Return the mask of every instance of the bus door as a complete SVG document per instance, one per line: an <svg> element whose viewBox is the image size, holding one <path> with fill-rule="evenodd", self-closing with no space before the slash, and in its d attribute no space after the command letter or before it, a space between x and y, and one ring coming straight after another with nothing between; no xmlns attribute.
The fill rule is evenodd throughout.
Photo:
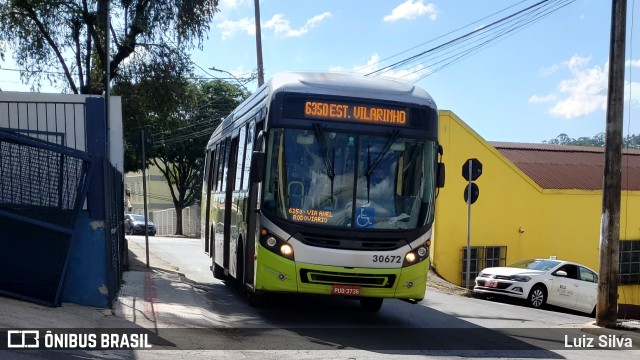
<svg viewBox="0 0 640 360"><path fill-rule="evenodd" d="M227 159L228 163L226 164L227 170L225 175L227 179L225 189L224 222L223 253L223 264L224 268L229 269L230 263L230 253L231 249L230 244L232 227L231 223L233 208L233 191L235 187L235 179L238 143L238 138L237 136L231 140L229 155Z"/></svg>
<svg viewBox="0 0 640 360"><path fill-rule="evenodd" d="M214 185L215 174L217 169L216 165L217 153L214 149L210 149L206 152L208 161L207 165L206 182L206 195L204 228L205 240L205 253L211 257L213 253L213 236L214 236L211 225L211 213L212 191Z"/></svg>
<svg viewBox="0 0 640 360"><path fill-rule="evenodd" d="M243 190L248 193L247 198L243 207L244 213L243 221L247 224L246 228L245 251L245 282L248 284L254 284L254 262L256 235L256 221L257 213L255 212L257 199L257 186L250 182L250 178L251 164L255 141L256 131L255 122L251 121L248 126L248 130L246 136L246 143L243 182Z"/></svg>

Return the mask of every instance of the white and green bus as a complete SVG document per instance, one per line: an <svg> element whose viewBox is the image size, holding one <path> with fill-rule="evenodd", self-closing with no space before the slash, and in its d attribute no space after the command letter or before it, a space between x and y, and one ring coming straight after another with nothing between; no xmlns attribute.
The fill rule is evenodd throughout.
<svg viewBox="0 0 640 360"><path fill-rule="evenodd" d="M438 115L435 103L425 91L415 86L391 80L337 73L283 73L277 75L237 107L212 134L206 149L202 205L202 233L205 251L212 259L212 270L215 278L237 281L248 295L251 303L264 293L273 292L323 294L331 296L349 296L359 299L364 309L377 311L385 298L397 298L416 303L425 297L436 192L444 183L444 166L441 162L442 151L438 143Z"/></svg>

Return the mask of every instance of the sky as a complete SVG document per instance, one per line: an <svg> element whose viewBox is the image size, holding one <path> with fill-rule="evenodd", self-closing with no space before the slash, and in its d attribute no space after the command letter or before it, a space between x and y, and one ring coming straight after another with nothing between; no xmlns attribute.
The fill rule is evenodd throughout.
<svg viewBox="0 0 640 360"><path fill-rule="evenodd" d="M452 111L486 140L539 143L564 133L573 138L590 137L605 131L611 18L611 0L551 0L545 3L546 8L532 7L541 0L304 0L261 0L260 5L263 63L266 80L280 71L331 71L354 72L394 78L423 88L433 97L439 109ZM220 0L219 12L215 15L202 49L191 52L196 74L203 77L231 78L225 71L240 79L257 71L254 0ZM625 97L623 127L624 135L640 133L640 47L633 47L640 37L635 19L640 20L640 4L628 0ZM16 72L0 71L0 88L11 91L29 91L29 85L21 84ZM425 52L414 61L388 71L384 67ZM255 80L245 86L252 92L258 87ZM10 61L0 64L4 68L16 68ZM225 72L209 70L212 66ZM57 92L45 87L41 91Z"/></svg>

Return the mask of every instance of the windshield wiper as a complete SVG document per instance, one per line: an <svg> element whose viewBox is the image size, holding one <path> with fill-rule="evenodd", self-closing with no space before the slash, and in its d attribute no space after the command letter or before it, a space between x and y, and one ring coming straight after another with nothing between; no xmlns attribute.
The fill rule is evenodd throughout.
<svg viewBox="0 0 640 360"><path fill-rule="evenodd" d="M334 189L334 184L335 172L333 166L335 159L335 150L334 148L333 159L329 159L328 147L327 146L323 130L320 127L318 123L313 124L314 132L316 138L320 146L321 152L322 157L324 161L327 174L331 182L331 195L330 193L331 204L333 207Z"/></svg>
<svg viewBox="0 0 640 360"><path fill-rule="evenodd" d="M367 181L367 200L369 203L370 183L370 177L373 172L385 157L390 149L393 143L399 134L399 130L396 129L392 132L383 149L372 163L370 163L370 155L369 144L367 147L367 159L368 167L365 174Z"/></svg>

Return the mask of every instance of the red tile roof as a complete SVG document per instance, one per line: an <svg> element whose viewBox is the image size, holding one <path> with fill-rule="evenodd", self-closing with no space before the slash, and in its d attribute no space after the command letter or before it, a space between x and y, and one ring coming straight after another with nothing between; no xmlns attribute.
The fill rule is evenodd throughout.
<svg viewBox="0 0 640 360"><path fill-rule="evenodd" d="M590 147L523 143L489 142L495 148L540 186L545 189L564 189L601 190L604 176L604 147ZM623 149L622 164L622 189L640 191L640 149Z"/></svg>

